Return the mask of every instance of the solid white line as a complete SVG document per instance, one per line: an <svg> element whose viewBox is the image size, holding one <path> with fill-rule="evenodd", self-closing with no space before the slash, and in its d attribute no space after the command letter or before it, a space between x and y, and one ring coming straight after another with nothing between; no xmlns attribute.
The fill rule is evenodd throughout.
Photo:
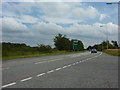
<svg viewBox="0 0 120 90"><path fill-rule="evenodd" d="M42 73L40 74L36 75L39 77L44 75L46 73Z"/></svg>
<svg viewBox="0 0 120 90"><path fill-rule="evenodd" d="M15 82L13 83L12 83L2 86L2 88L3 88L14 85L17 83Z"/></svg>
<svg viewBox="0 0 120 90"><path fill-rule="evenodd" d="M56 70L56 71L61 69L62 68L58 68L54 70Z"/></svg>
<svg viewBox="0 0 120 90"><path fill-rule="evenodd" d="M46 73L51 73L55 71L53 70L49 71Z"/></svg>
<svg viewBox="0 0 120 90"><path fill-rule="evenodd" d="M22 82L32 79L32 77L27 78L20 81Z"/></svg>

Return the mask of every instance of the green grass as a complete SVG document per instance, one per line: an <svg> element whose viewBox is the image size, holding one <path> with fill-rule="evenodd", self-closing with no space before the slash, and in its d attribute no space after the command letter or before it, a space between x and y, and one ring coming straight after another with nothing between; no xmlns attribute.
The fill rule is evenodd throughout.
<svg viewBox="0 0 120 90"><path fill-rule="evenodd" d="M120 49L110 49L106 50L103 50L103 52L108 54L111 55L116 56L120 56Z"/></svg>
<svg viewBox="0 0 120 90"><path fill-rule="evenodd" d="M85 52L83 51L53 51L55 52L47 53L38 53L30 54L18 55L14 55L4 56L3 55L2 60L8 60L12 59L23 58L34 57L47 56L56 55L65 54L76 53Z"/></svg>

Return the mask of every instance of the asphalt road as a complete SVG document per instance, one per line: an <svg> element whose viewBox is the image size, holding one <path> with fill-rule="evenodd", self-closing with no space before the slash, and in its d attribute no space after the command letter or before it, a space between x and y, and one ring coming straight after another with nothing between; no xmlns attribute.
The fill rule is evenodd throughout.
<svg viewBox="0 0 120 90"><path fill-rule="evenodd" d="M2 74L2 88L118 88L118 57L114 56L111 56L104 53L99 52L97 53L84 52L84 53L71 54L59 55L51 56L47 56L32 58L17 59L11 60L5 60L3 61Z"/></svg>

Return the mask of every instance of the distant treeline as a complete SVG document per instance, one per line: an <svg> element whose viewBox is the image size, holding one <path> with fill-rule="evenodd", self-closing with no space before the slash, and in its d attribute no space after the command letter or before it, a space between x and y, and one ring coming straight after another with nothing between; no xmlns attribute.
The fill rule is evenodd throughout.
<svg viewBox="0 0 120 90"><path fill-rule="evenodd" d="M38 48L36 47L32 47L25 45L27 44L21 43L23 44L17 43L13 43L7 42L9 43L3 42L2 45L2 56L7 56L20 55L30 54L34 54L34 53L38 52Z"/></svg>
<svg viewBox="0 0 120 90"><path fill-rule="evenodd" d="M53 39L55 47L56 48L52 48L50 45L46 45L40 44L34 47L29 46L23 43L18 43L4 42L2 44L2 56L5 57L13 56L17 55L17 56L21 55L25 56L24 55L38 54L45 53L51 53L57 51L73 51L72 44L72 40L68 40L70 39L65 36L66 35L59 34L57 35L56 35L54 39ZM82 42L82 41L79 40L80 44L80 48L79 51L80 51L84 50L84 46Z"/></svg>
<svg viewBox="0 0 120 90"><path fill-rule="evenodd" d="M92 46L88 46L87 50L96 49L100 51L107 49L119 49L120 48L117 42L118 41L111 41L111 43L108 41L104 41L99 44L96 44Z"/></svg>

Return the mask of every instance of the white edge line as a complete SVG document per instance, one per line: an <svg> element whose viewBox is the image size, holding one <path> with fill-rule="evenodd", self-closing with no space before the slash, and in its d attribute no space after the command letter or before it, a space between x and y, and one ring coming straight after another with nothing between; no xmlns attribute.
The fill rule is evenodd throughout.
<svg viewBox="0 0 120 90"><path fill-rule="evenodd" d="M15 82L8 84L1 87L3 88L14 85L17 83Z"/></svg>
<svg viewBox="0 0 120 90"><path fill-rule="evenodd" d="M22 82L32 79L32 77L27 78L20 81Z"/></svg>

